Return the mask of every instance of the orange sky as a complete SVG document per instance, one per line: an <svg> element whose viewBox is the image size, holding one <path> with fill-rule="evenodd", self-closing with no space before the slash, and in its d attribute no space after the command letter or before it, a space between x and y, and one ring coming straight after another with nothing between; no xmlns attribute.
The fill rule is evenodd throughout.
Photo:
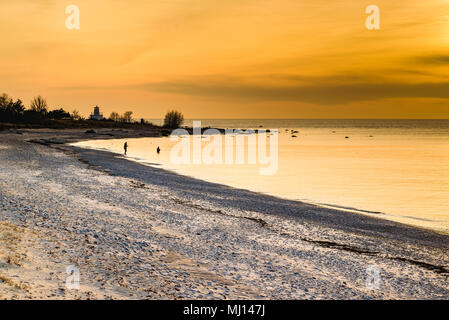
<svg viewBox="0 0 449 320"><path fill-rule="evenodd" d="M161 118L168 109L177 108L188 118L449 118L449 0L370 0L313 1L291 0L219 0L215 1L193 0L95 0L1 0L0 8L0 91L29 103L33 96L40 94L46 97L50 106L78 110L87 116L97 103L107 116L113 111L133 110L136 118ZM371 32L365 28L365 7L372 3L381 8L381 30ZM65 25L67 5L79 5L81 16L81 30L68 30Z"/></svg>

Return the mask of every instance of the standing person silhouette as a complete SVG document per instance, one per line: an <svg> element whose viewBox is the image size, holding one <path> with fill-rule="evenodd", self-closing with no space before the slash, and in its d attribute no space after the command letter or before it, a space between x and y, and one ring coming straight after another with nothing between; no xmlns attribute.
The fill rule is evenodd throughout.
<svg viewBox="0 0 449 320"><path fill-rule="evenodd" d="M124 153L126 156L127 153L128 145L126 141L124 144Z"/></svg>
<svg viewBox="0 0 449 320"><path fill-rule="evenodd" d="M157 153L159 154L161 150L159 146L157 148Z"/></svg>

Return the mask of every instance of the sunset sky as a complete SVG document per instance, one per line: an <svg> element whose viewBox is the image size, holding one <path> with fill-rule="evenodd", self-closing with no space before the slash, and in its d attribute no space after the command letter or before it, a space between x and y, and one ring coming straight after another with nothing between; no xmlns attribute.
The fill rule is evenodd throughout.
<svg viewBox="0 0 449 320"><path fill-rule="evenodd" d="M212 1L194 0L0 0L0 91L21 99L28 105L33 96L40 94L46 97L51 107L63 107L69 111L76 109L87 116L97 104L107 116L113 111L121 112L133 110L136 118L162 118L168 109L179 109L188 118L449 118L449 0L338 0L218 0ZM381 12L381 29L372 31L365 29L366 7L372 4L379 5ZM81 30L68 30L65 25L67 5L79 5L81 16Z"/></svg>

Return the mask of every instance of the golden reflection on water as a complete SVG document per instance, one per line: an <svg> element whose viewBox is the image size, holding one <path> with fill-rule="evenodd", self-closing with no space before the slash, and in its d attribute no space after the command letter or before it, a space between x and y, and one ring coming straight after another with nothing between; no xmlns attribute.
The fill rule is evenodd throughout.
<svg viewBox="0 0 449 320"><path fill-rule="evenodd" d="M383 213L376 216L445 232L449 232L449 136L445 133L431 132L418 134L412 131L401 132L400 130L346 128L342 130L331 130L327 128L305 128L296 133L297 138L292 137L291 131L279 130L279 168L277 174L265 176L259 174L260 165L225 165L207 165L203 164L177 165L170 162L170 150L176 144L167 138L149 138L127 139L129 147L128 158L143 162L193 177L290 199ZM124 140L96 140L78 143L79 146L107 149L122 154ZM158 145L162 150L160 154L155 153ZM203 145L210 143L203 140Z"/></svg>

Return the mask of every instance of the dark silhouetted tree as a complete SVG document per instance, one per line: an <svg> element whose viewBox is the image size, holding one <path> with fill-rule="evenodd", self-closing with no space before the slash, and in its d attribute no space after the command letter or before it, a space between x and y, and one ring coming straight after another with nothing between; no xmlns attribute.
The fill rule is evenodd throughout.
<svg viewBox="0 0 449 320"><path fill-rule="evenodd" d="M29 123L39 123L43 121L44 119L44 115L40 112L38 112L34 110L28 109L29 110L25 110L23 114L23 121Z"/></svg>
<svg viewBox="0 0 449 320"><path fill-rule="evenodd" d="M179 111L171 110L173 111L169 111L165 116L164 121L164 127L172 129L180 127L184 121L184 116Z"/></svg>
<svg viewBox="0 0 449 320"><path fill-rule="evenodd" d="M116 112L112 112L110 115L109 119L116 122L120 120L120 115Z"/></svg>
<svg viewBox="0 0 449 320"><path fill-rule="evenodd" d="M5 108L8 104L12 102L13 100L8 94L4 93L0 96L0 108Z"/></svg>
<svg viewBox="0 0 449 320"><path fill-rule="evenodd" d="M40 113L44 116L45 116L48 111L47 110L47 103L45 99L41 96L37 96L31 101L30 108L33 111Z"/></svg>
<svg viewBox="0 0 449 320"><path fill-rule="evenodd" d="M71 117L69 112L65 111L64 109L60 108L60 109L49 111L51 112L48 112L46 117L49 119L54 119L58 120L66 118L70 118Z"/></svg>
<svg viewBox="0 0 449 320"><path fill-rule="evenodd" d="M72 119L75 120L84 120L84 117L80 115L79 111L75 110L73 110L71 116Z"/></svg>
<svg viewBox="0 0 449 320"><path fill-rule="evenodd" d="M14 103L13 99L6 94L3 94L0 98L0 122L5 122L14 123L22 121L25 108L23 105L21 100L19 99Z"/></svg>
<svg viewBox="0 0 449 320"><path fill-rule="evenodd" d="M123 122L131 122L133 121L132 116L133 112L132 111L128 111L126 112L122 115L121 120Z"/></svg>

